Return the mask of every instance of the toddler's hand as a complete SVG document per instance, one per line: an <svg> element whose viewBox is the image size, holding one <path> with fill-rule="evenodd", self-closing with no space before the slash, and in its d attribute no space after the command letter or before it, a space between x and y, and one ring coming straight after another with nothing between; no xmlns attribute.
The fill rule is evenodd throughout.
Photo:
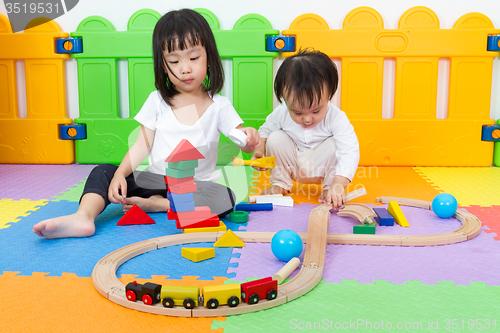
<svg viewBox="0 0 500 333"><path fill-rule="evenodd" d="M346 202L345 192L344 187L339 184L332 185L332 186L329 189L324 191L323 193L319 198L319 202L325 204L331 204L333 209L337 209L342 207Z"/></svg>
<svg viewBox="0 0 500 333"><path fill-rule="evenodd" d="M247 142L246 147L251 147L254 149L259 148L261 145L260 135L256 129L252 127L246 127L239 129L242 131L247 135Z"/></svg>
<svg viewBox="0 0 500 333"><path fill-rule="evenodd" d="M255 150L253 154L251 160L253 160L265 157L264 153L258 150ZM254 166L253 168L258 171L265 171L268 169L264 168L256 167Z"/></svg>

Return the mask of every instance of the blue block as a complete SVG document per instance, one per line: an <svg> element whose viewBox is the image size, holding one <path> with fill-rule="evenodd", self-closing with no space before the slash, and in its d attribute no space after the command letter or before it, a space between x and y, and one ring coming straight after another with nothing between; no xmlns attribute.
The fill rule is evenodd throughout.
<svg viewBox="0 0 500 333"><path fill-rule="evenodd" d="M292 52L296 51L295 50L295 37L291 36L274 36L270 37L266 37L266 51Z"/></svg>
<svg viewBox="0 0 500 333"><path fill-rule="evenodd" d="M393 226L394 224L394 217L384 208L373 208L373 209L377 215L376 217L375 215L375 219L380 226Z"/></svg>
<svg viewBox="0 0 500 333"><path fill-rule="evenodd" d="M171 202L176 203L174 204L181 203L192 202L193 200L193 194L192 192L184 194L176 194L171 192L167 192L167 199Z"/></svg>
<svg viewBox="0 0 500 333"><path fill-rule="evenodd" d="M171 207L174 212L181 212L194 211L195 209L195 204L192 200L191 202L179 203L175 203L171 202Z"/></svg>
<svg viewBox="0 0 500 333"><path fill-rule="evenodd" d="M273 210L273 204L271 203L257 203L253 204L247 203L240 203L235 206L234 210L237 211L256 211Z"/></svg>

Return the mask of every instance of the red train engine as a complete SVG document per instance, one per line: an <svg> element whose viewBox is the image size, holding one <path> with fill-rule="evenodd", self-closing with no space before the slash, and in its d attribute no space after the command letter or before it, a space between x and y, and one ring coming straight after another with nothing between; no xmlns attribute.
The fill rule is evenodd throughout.
<svg viewBox="0 0 500 333"><path fill-rule="evenodd" d="M274 280L270 277L261 279L252 281L241 284L241 299L249 304L254 304L258 303L260 299L274 300L277 296L278 285L277 280Z"/></svg>

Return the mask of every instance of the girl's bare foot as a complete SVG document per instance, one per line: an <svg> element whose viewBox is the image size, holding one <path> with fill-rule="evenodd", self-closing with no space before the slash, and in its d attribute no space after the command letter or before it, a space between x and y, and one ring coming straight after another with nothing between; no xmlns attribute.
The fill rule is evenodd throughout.
<svg viewBox="0 0 500 333"><path fill-rule="evenodd" d="M49 239L73 237L89 237L94 234L95 230L94 220L81 213L75 213L75 214L63 216L42 221L33 226L33 232L41 237L45 237Z"/></svg>
<svg viewBox="0 0 500 333"><path fill-rule="evenodd" d="M168 199L165 198L159 195L154 195L148 198L134 197L126 198L124 199L123 208L124 213L127 213L135 204L144 211L153 213L156 212L165 212L170 207Z"/></svg>
<svg viewBox="0 0 500 333"><path fill-rule="evenodd" d="M279 194L287 194L288 192L288 191L281 187L277 185L272 185L271 187L266 189L260 193L260 195Z"/></svg>

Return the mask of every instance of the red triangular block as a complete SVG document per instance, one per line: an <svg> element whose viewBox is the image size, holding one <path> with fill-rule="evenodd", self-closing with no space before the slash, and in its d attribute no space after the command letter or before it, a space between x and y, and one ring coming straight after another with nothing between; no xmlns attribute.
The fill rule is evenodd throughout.
<svg viewBox="0 0 500 333"><path fill-rule="evenodd" d="M136 205L134 205L117 223L117 225L134 225L151 224L155 224L155 221L141 209Z"/></svg>
<svg viewBox="0 0 500 333"><path fill-rule="evenodd" d="M165 162L177 162L182 161L193 160L204 159L204 157L188 140L184 139L180 141L180 142L166 159Z"/></svg>

